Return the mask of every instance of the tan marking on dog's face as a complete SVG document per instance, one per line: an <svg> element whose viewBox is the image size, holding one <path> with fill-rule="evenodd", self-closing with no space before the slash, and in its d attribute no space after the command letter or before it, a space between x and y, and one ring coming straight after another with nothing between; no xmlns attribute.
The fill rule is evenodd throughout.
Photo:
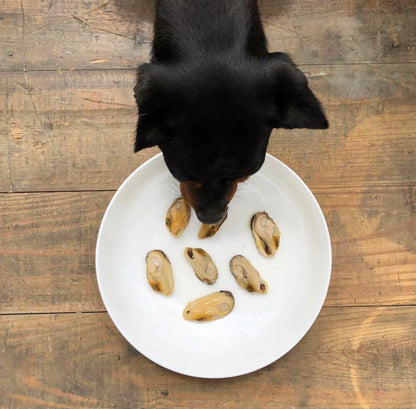
<svg viewBox="0 0 416 409"><path fill-rule="evenodd" d="M185 202L189 204L192 208L196 205L196 201L194 197L193 196L191 187L196 185L196 183L198 188L202 186L202 184L198 182L186 181L188 182L180 182L180 189L183 199L184 197Z"/></svg>
<svg viewBox="0 0 416 409"><path fill-rule="evenodd" d="M204 185L203 183L194 181L186 181L184 182L180 182L180 188L182 196L186 202L192 207L198 206L197 200L195 196L195 189L203 189ZM227 205L231 201L234 196L237 189L238 183L243 182L248 179L252 175L246 175L234 181L225 199Z"/></svg>

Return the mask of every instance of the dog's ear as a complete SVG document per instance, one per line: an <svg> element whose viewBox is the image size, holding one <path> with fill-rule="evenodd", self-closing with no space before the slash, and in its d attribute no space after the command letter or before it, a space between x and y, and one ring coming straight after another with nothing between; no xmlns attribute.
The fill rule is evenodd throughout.
<svg viewBox="0 0 416 409"><path fill-rule="evenodd" d="M268 108L268 117L269 125L275 128L284 128L288 129L299 128L322 129L328 128L328 123L323 110L319 101L308 86L307 80L305 76L296 66L287 54L283 53L273 53L268 56L266 64L266 73L269 101L271 100L271 107Z"/></svg>
<svg viewBox="0 0 416 409"><path fill-rule="evenodd" d="M164 108L164 102L163 87L159 80L155 70L151 64L144 64L139 67L137 84L134 89L134 94L139 110L139 118L137 126L137 131L134 152L138 152L142 149L157 145L165 139L165 135L162 129L163 120L165 115Z"/></svg>

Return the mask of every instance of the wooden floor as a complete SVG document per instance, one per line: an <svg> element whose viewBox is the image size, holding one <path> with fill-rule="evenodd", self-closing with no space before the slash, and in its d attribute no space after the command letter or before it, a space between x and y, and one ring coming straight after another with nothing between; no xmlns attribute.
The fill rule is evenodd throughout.
<svg viewBox="0 0 416 409"><path fill-rule="evenodd" d="M90 408L111 409L219 408L236 409L280 408L377 409L381 408L416 409L416 2L412 0L260 0L259 5L272 51L289 51L308 77L311 86L325 106L330 122L329 131L280 131L273 134L269 151L290 166L307 182L323 208L330 230L333 248L333 272L328 296L321 314L306 337L282 359L253 374L226 380L194 379L167 371L138 354L120 335L105 312L95 280L94 251L99 222L114 191L137 166L158 151L152 148L136 155L131 152L137 114L133 98L136 65L148 59L151 38L154 1L145 0L0 0L0 409L65 409Z"/></svg>

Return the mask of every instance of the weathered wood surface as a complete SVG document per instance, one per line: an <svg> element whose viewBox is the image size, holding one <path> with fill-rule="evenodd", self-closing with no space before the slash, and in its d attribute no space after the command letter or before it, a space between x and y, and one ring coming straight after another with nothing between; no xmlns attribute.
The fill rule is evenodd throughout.
<svg viewBox="0 0 416 409"><path fill-rule="evenodd" d="M118 0L109 1L101 0L35 0L7 1L3 0L1 6L0 43L4 44L0 51L0 70L62 70L86 68L133 68L141 61L148 59L151 41L154 1Z"/></svg>
<svg viewBox="0 0 416 409"><path fill-rule="evenodd" d="M0 4L0 43L5 44L0 49L0 70L57 70L99 68L135 68L137 64L148 59L151 44L154 0L23 0L19 1L3 0ZM306 0L260 0L259 4L271 51L289 51L299 63L318 64L369 62L403 62L416 61L416 6L413 0L326 1Z"/></svg>
<svg viewBox="0 0 416 409"><path fill-rule="evenodd" d="M7 132L4 128L5 124L0 123L0 191L10 191L11 189L9 184L10 178L9 172L8 141L9 143ZM2 116L0 112L0 117Z"/></svg>
<svg viewBox="0 0 416 409"><path fill-rule="evenodd" d="M277 362L260 371L240 377L222 380L209 380L185 377L161 368L139 354L124 341L106 314L77 314L0 317L0 373L7 374L0 385L0 409L57 409L88 408L115 409L215 408L242 409L291 408L344 409L412 409L416 408L416 367L414 363L416 352L416 307L375 308L325 308L311 330L297 346Z"/></svg>
<svg viewBox="0 0 416 409"><path fill-rule="evenodd" d="M95 277L94 255L96 238L100 221L113 192L65 192L67 193L0 194L0 223L3 227L0 237L0 277L4 278L0 287L0 313L11 313L83 311L101 311L105 309L100 298ZM415 187L383 188L320 190L315 192L325 214L330 229L333 248L333 272L326 306L416 304L416 191Z"/></svg>
<svg viewBox="0 0 416 409"><path fill-rule="evenodd" d="M403 62L416 61L416 31L412 28L416 23L416 3L411 0L376 0L364 1L358 0L348 1L328 0L330 1L300 0L260 0L259 4L271 50L276 51L289 51L299 63L326 64L352 63L359 62Z"/></svg>
<svg viewBox="0 0 416 409"><path fill-rule="evenodd" d="M415 205L416 195L416 187L391 188L379 187L378 188L317 190L315 193L323 209L330 230L333 254L333 269L327 301L329 305L352 305L357 304L366 305L389 304L416 304L416 209Z"/></svg>
<svg viewBox="0 0 416 409"><path fill-rule="evenodd" d="M113 192L86 192L81 193L25 194L0 195L0 223L2 230L0 237L0 275L1 279L0 294L0 313L26 313L64 311L97 311L104 310L95 277L95 245L100 221Z"/></svg>
<svg viewBox="0 0 416 409"><path fill-rule="evenodd" d="M0 93L5 95L4 107L0 115L1 131L9 149L7 180L2 185L13 191L100 190L116 189L131 171L156 152L156 148L133 154L133 143L137 114L132 91L135 79L135 70L91 70L87 71L61 72L0 73ZM381 184L403 184L416 183L416 118L414 104L416 97L416 64L372 64L340 66L303 66L312 87L322 100L330 120L330 129L326 131L300 130L273 132L268 150L291 167L311 186L355 186Z"/></svg>
<svg viewBox="0 0 416 409"><path fill-rule="evenodd" d="M136 352L119 334L104 311L95 278L94 257L96 237L103 213L115 190L132 170L159 151L155 148L134 155L132 151L137 112L133 98L136 65L148 60L151 40L154 0L0 0L0 192L31 192L35 193L0 193L0 409L43 409L116 408L120 409L213 408L416 409L416 114L416 3L412 0L327 1L307 0L258 0L272 51L289 51L307 74L312 88L325 105L330 122L329 131L275 131L268 150L295 170L312 189L324 211L329 226L333 249L333 275L324 309L306 337L281 360L258 372L234 379L204 380L181 376L157 366Z"/></svg>

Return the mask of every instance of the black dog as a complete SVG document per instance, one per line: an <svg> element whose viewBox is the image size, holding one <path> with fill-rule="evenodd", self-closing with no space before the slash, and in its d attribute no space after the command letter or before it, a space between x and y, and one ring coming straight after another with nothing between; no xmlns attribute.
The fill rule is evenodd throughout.
<svg viewBox="0 0 416 409"><path fill-rule="evenodd" d="M256 0L159 0L156 4L156 16L151 64L145 64L140 67L135 93L139 114L135 151L156 145L162 150L166 164L174 177L180 181L182 196L193 206L200 221L204 223L214 223L220 220L236 190L237 184L259 170L264 161L269 138L272 128L302 128L325 129L328 124L319 102L308 86L305 76L300 72L286 53L268 53L266 41L260 19Z"/></svg>

